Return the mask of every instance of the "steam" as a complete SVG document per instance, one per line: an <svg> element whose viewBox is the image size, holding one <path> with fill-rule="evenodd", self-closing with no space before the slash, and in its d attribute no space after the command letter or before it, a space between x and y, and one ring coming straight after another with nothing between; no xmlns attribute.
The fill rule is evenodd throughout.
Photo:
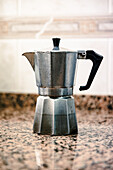
<svg viewBox="0 0 113 170"><path fill-rule="evenodd" d="M49 20L49 21L46 22L42 28L41 31L40 30L37 34L36 32L36 38L40 38L38 37L43 34L48 26L49 25L53 22L53 18L52 16Z"/></svg>

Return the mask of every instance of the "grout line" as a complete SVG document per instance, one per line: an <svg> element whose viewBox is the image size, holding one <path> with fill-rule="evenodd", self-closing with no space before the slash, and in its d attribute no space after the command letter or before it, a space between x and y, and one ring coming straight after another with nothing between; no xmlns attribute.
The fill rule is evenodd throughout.
<svg viewBox="0 0 113 170"><path fill-rule="evenodd" d="M18 17L22 16L21 15L21 0L18 0L17 4L18 6Z"/></svg>
<svg viewBox="0 0 113 170"><path fill-rule="evenodd" d="M112 0L109 0L108 4L108 8L109 14L113 14L113 5L111 4L113 4Z"/></svg>
<svg viewBox="0 0 113 170"><path fill-rule="evenodd" d="M108 75L108 95L111 95L111 76L112 66L111 68L112 63L110 62L112 62L111 57L111 39L108 39L108 71L107 69Z"/></svg>

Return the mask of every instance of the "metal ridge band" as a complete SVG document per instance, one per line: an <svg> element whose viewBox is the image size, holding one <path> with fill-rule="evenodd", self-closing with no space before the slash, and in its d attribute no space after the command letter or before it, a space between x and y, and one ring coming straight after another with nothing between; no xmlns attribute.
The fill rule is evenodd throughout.
<svg viewBox="0 0 113 170"><path fill-rule="evenodd" d="M47 88L49 87L44 88L42 87L38 87L38 91L39 95L46 96L68 96L73 94L73 87L67 88Z"/></svg>

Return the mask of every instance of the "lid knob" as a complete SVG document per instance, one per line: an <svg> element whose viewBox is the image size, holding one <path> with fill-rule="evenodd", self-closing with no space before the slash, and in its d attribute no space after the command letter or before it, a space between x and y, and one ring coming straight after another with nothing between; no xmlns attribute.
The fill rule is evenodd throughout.
<svg viewBox="0 0 113 170"><path fill-rule="evenodd" d="M53 50L59 50L59 48L60 38L52 38L54 47Z"/></svg>

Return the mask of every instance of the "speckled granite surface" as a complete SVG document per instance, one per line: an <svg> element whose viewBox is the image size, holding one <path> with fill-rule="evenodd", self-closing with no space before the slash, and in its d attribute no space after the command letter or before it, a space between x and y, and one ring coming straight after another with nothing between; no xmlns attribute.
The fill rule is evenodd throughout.
<svg viewBox="0 0 113 170"><path fill-rule="evenodd" d="M44 169L51 170L93 170L97 169L101 170L105 169L112 170L113 168L113 96L75 96L76 108L76 112L79 132L77 136L53 136L55 137L47 136L41 136L32 133L32 129L35 109L35 104L37 95L23 94L0 94L0 170L40 170L38 169L46 170Z"/></svg>
<svg viewBox="0 0 113 170"><path fill-rule="evenodd" d="M0 130L0 164L1 170L35 170L41 169L44 170L46 169L51 170L57 169L58 170L82 170L87 169L85 170L105 169L112 170L113 168L113 111L95 110L97 111L79 110L77 108L77 118L78 122L79 132L77 136L53 136L55 137L47 136L42 136L32 133L32 128L33 122L34 112L28 108L21 110L17 110L11 109L13 110L7 108L1 111Z"/></svg>
<svg viewBox="0 0 113 170"><path fill-rule="evenodd" d="M75 98L75 102L76 108L81 109L87 109L89 110L96 109L113 110L113 96L100 96L80 95L75 95L74 98ZM4 93L0 93L0 108L12 107L18 109L20 109L24 107L28 107L32 108L36 106L36 100L38 96L39 95L33 94L24 94Z"/></svg>

